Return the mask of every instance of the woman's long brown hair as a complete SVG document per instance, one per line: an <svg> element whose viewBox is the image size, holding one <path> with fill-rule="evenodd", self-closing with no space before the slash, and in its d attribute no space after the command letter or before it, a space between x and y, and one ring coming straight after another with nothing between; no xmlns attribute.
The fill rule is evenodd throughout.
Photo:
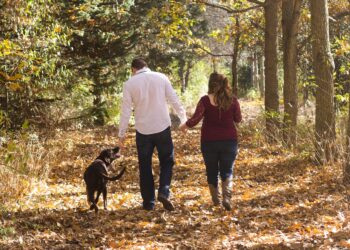
<svg viewBox="0 0 350 250"><path fill-rule="evenodd" d="M229 83L227 78L223 75L215 72L210 75L209 79L208 94L213 94L214 98L214 101L217 105L220 110L225 110L225 111L229 109L232 103L233 94Z"/></svg>

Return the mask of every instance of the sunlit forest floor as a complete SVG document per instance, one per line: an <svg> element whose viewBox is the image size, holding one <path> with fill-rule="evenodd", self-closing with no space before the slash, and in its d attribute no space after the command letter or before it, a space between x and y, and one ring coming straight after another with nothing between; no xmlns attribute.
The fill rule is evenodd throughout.
<svg viewBox="0 0 350 250"><path fill-rule="evenodd" d="M127 166L127 172L120 181L108 183L108 211L103 211L101 199L99 204L100 210L98 215L88 210L82 173L97 155L101 149L114 146L117 140L116 132L101 129L76 131L59 131L50 142L53 148L59 149L52 160L52 168L47 183L38 183L29 195L11 205L1 219L2 228L13 228L13 233L0 238L0 249L173 249L328 249L333 248L350 249L350 234L349 191L341 183L341 168L336 166L316 167L310 160L308 156L276 146L268 146L258 142L256 133L247 123L242 125L239 155L236 163L233 196L233 210L229 212L219 207L212 207L206 183L205 173L199 148L200 129L194 129L185 134L177 131L173 132L176 160L172 185L172 199L176 207L174 212L165 211L159 202L153 211L145 211L141 209L141 199L138 183L138 166L133 132L129 133L126 150L123 157L114 163L114 169L109 173L116 173L123 166ZM245 120L254 113L247 107L250 103L242 103ZM158 176L158 160L154 157L154 173Z"/></svg>

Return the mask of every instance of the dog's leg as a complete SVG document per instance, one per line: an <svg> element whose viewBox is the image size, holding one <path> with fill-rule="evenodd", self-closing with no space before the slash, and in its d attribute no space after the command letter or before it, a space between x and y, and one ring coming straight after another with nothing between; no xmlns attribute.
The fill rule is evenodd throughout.
<svg viewBox="0 0 350 250"><path fill-rule="evenodd" d="M90 210L94 209L95 205L94 196L94 191L88 188L87 189L87 199L90 205L90 203L92 203L90 207Z"/></svg>
<svg viewBox="0 0 350 250"><path fill-rule="evenodd" d="M94 209L97 214L98 210L98 206L97 205L99 197L101 192L99 191L97 191L97 195L95 199L94 198L94 192L93 192L91 200L92 205L90 206L90 210L93 210Z"/></svg>
<svg viewBox="0 0 350 250"><path fill-rule="evenodd" d="M97 192L96 200L95 198L95 204L98 204L98 202L101 192L99 189Z"/></svg>
<svg viewBox="0 0 350 250"><path fill-rule="evenodd" d="M103 192L102 190L103 193L104 207L105 210L107 210L107 187L104 187Z"/></svg>

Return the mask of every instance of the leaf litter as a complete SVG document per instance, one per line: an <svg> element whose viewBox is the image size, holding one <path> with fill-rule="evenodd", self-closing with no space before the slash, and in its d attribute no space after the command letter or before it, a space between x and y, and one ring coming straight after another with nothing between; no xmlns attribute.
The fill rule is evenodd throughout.
<svg viewBox="0 0 350 250"><path fill-rule="evenodd" d="M236 162L233 195L233 210L229 212L220 207L212 207L206 182L205 171L199 147L200 131L198 128L185 135L177 131L173 131L176 158L172 186L172 199L176 207L174 212L165 211L158 202L154 211L145 211L141 209L141 198L139 190L138 164L133 132L129 135L122 158L115 162L111 173L115 173L123 166L127 166L127 172L120 181L108 183L108 210L104 212L101 200L99 204L100 211L97 215L88 210L82 173L87 166L97 155L101 149L114 146L117 140L116 134L105 134L103 129L97 129L81 131L58 131L51 141L51 146L61 148L58 154L50 160L51 171L47 181L38 181L31 192L24 198L6 205L0 212L0 249L246 249L328 249L333 248L350 249L350 236L349 187L342 186L341 177L341 167L336 165L321 168L314 166L310 159L277 146L265 146L255 142L254 131L248 132L249 128L242 129L239 155ZM159 161L155 156L153 160L156 185L159 177Z"/></svg>

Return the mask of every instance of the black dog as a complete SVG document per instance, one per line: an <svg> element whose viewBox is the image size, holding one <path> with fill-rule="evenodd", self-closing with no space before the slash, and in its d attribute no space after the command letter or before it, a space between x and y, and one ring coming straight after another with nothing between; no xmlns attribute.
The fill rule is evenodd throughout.
<svg viewBox="0 0 350 250"><path fill-rule="evenodd" d="M84 173L84 178L86 185L87 195L87 199L90 204L91 202L90 210L95 209L96 214L98 211L97 205L99 197L102 192L103 195L104 209L107 209L107 181L114 181L120 179L124 173L126 168L124 167L120 173L117 176L111 177L108 176L108 169L112 162L116 159L120 157L119 152L119 146L111 149L104 149L100 154L88 167ZM95 199L95 192L98 193Z"/></svg>

